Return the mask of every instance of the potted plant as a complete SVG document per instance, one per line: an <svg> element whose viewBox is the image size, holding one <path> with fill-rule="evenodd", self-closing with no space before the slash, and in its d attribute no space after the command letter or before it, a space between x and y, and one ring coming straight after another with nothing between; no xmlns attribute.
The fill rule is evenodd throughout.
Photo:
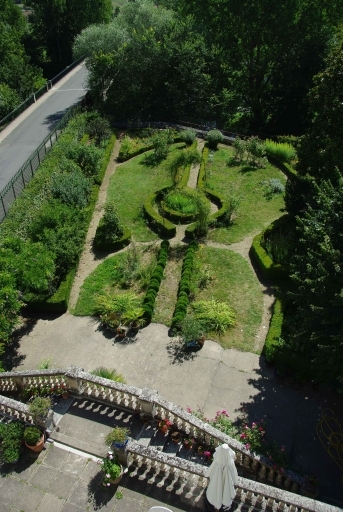
<svg viewBox="0 0 343 512"><path fill-rule="evenodd" d="M170 428L171 428L172 424L173 423L166 419L163 419L159 421L158 426L159 430L164 433L167 433Z"/></svg>
<svg viewBox="0 0 343 512"><path fill-rule="evenodd" d="M193 438L185 438L183 442L184 448L188 450L191 450L193 448L194 440Z"/></svg>
<svg viewBox="0 0 343 512"><path fill-rule="evenodd" d="M27 427L24 432L24 437L25 445L34 452L38 453L42 451L44 447L44 433L41 432L37 427L33 426L31 427Z"/></svg>
<svg viewBox="0 0 343 512"><path fill-rule="evenodd" d="M175 443L179 443L181 439L181 433L178 431L174 431L171 436L173 442Z"/></svg>
<svg viewBox="0 0 343 512"><path fill-rule="evenodd" d="M197 449L197 451L198 455L202 456L204 453L204 447L201 445L199 445Z"/></svg>
<svg viewBox="0 0 343 512"><path fill-rule="evenodd" d="M99 462L104 473L102 485L107 486L118 484L122 478L123 470L122 466L116 462L116 458L109 454L108 458L105 458L100 461Z"/></svg>
<svg viewBox="0 0 343 512"><path fill-rule="evenodd" d="M181 336L184 344L187 349L193 346L197 347L198 345L203 346L204 342L203 326L201 322L194 317L188 314L181 323Z"/></svg>
<svg viewBox="0 0 343 512"><path fill-rule="evenodd" d="M129 428L123 427L116 427L106 436L105 441L106 445L111 446L115 446L115 447L120 449L124 449L128 442L128 436L130 432Z"/></svg>
<svg viewBox="0 0 343 512"><path fill-rule="evenodd" d="M126 336L128 329L129 328L123 325L119 325L117 329L117 335L122 338L124 338Z"/></svg>
<svg viewBox="0 0 343 512"><path fill-rule="evenodd" d="M51 399L48 397L35 397L29 405L29 412L32 416L34 420L34 422L44 422L48 416L49 410L52 404Z"/></svg>

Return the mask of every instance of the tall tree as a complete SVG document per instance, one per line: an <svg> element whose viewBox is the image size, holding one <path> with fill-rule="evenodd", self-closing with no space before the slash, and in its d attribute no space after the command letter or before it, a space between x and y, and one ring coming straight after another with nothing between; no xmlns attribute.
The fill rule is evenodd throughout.
<svg viewBox="0 0 343 512"><path fill-rule="evenodd" d="M19 103L35 90L39 88L44 82L41 70L31 65L29 57L26 55L22 40L27 28L26 22L19 8L14 4L12 0L0 0L0 60L1 64L0 69L0 118L3 117Z"/></svg>
<svg viewBox="0 0 343 512"><path fill-rule="evenodd" d="M107 23L112 19L113 9L111 0L31 0L28 2L33 10L33 14L30 18L31 26L31 36L32 40L30 44L41 49L41 57L53 63L56 68L60 68L70 63L72 59L72 47L75 37L85 28L91 24Z"/></svg>
<svg viewBox="0 0 343 512"><path fill-rule="evenodd" d="M227 113L229 122L243 116L248 122L251 129L297 130L301 129L301 118L305 117L304 100L311 84L312 76L320 71L328 41L332 35L334 26L343 18L343 6L341 0L328 0L324 3L320 0L286 0L280 3L272 0L192 0L175 0L175 4L183 12L194 16L199 31L206 35L208 44L216 48L218 66L216 70L218 85L216 115L223 111Z"/></svg>
<svg viewBox="0 0 343 512"><path fill-rule="evenodd" d="M141 0L124 5L118 16L108 25L88 28L78 36L75 46L75 56L86 54L86 64L90 72L89 85L94 97L103 108L118 119L168 119L183 116L199 115L200 109L206 109L210 80L207 68L208 54L203 38L192 30L192 24L189 19L179 20L174 13L161 7L156 7L151 0Z"/></svg>

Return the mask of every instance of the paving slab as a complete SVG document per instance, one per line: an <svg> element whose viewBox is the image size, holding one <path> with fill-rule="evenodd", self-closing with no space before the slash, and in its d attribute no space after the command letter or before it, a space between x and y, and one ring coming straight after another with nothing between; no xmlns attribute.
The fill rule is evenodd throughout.
<svg viewBox="0 0 343 512"><path fill-rule="evenodd" d="M61 510L64 504L64 500L60 499L54 495L49 493L47 493L43 498L40 504L36 510L35 512L61 512Z"/></svg>
<svg viewBox="0 0 343 512"><path fill-rule="evenodd" d="M45 494L45 492L29 484L22 485L22 488L19 496L16 496L13 502L13 506L17 508L23 512L34 512L37 508L41 502Z"/></svg>

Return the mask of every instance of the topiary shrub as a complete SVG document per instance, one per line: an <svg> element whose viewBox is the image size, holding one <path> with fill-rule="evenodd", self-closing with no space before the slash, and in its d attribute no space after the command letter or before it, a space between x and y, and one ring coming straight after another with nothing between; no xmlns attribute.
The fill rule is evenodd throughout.
<svg viewBox="0 0 343 512"><path fill-rule="evenodd" d="M184 130L179 133L179 137L181 141L185 143L189 146L192 145L196 138L196 132L194 129L190 128L185 130Z"/></svg>
<svg viewBox="0 0 343 512"><path fill-rule="evenodd" d="M160 250L157 258L157 262L156 266L152 275L143 301L144 315L147 322L150 322L153 315L156 297L159 290L160 284L163 278L164 269L166 264L169 245L169 241L162 241Z"/></svg>
<svg viewBox="0 0 343 512"><path fill-rule="evenodd" d="M222 133L219 130L215 129L214 130L210 130L207 134L207 138L208 144L210 149L217 149L218 144L222 142L224 138Z"/></svg>
<svg viewBox="0 0 343 512"><path fill-rule="evenodd" d="M118 248L121 248L130 243L131 231L125 231L118 216L117 209L114 203L108 203L105 207L105 212L99 223L94 240L94 246L99 249L106 250L114 250Z"/></svg>

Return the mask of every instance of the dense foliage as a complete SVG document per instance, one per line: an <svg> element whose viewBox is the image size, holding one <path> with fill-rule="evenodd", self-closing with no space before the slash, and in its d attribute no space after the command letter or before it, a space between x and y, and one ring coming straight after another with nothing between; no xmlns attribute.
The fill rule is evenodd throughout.
<svg viewBox="0 0 343 512"><path fill-rule="evenodd" d="M98 0L95 2L91 0L31 0L26 3L32 8L33 12L30 18L30 33L26 43L32 55L33 59L45 67L49 74L55 73L67 65L72 61L72 47L75 37L90 24L99 23L105 23L111 20L113 11L111 0Z"/></svg>
<svg viewBox="0 0 343 512"><path fill-rule="evenodd" d="M27 30L26 22L19 8L14 4L13 0L0 0L0 60L1 64L0 69L0 120L4 117L28 96L40 87L45 83L40 69L30 64L30 59L25 51L23 40Z"/></svg>

